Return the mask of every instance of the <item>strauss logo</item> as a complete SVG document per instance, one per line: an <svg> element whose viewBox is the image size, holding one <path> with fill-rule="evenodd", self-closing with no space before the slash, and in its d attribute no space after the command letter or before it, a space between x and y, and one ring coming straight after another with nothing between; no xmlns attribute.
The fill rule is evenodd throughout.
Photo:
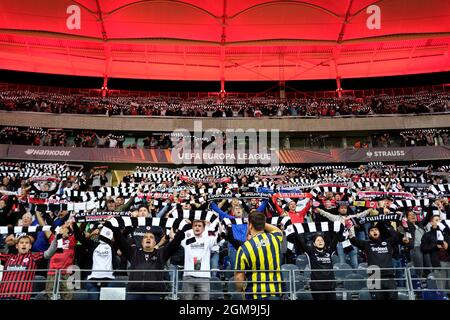
<svg viewBox="0 0 450 320"><path fill-rule="evenodd" d="M373 154L371 151L367 151L366 156L370 158L374 155Z"/></svg>

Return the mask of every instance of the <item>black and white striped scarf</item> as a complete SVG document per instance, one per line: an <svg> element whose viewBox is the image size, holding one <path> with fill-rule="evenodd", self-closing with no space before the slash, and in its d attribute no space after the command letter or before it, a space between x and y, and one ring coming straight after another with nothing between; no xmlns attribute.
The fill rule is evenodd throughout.
<svg viewBox="0 0 450 320"><path fill-rule="evenodd" d="M135 228L140 227L155 226L160 227L166 230L172 228L175 230L183 228L187 223L184 219L178 218L163 218L141 217L114 217L108 220L103 224L104 226L122 229L127 227L131 227Z"/></svg>
<svg viewBox="0 0 450 320"><path fill-rule="evenodd" d="M318 186L313 189L312 189L310 193L314 196L312 197L316 197L320 194L327 193L325 192L342 193L346 193L351 194L350 188L347 186Z"/></svg>
<svg viewBox="0 0 450 320"><path fill-rule="evenodd" d="M431 205L432 203L433 202L429 200L431 199L418 199L416 200L396 200L395 203L399 208L409 208L417 206L423 207L427 207Z"/></svg>
<svg viewBox="0 0 450 320"><path fill-rule="evenodd" d="M344 230L344 225L338 221L333 222L320 222L300 223L290 224L285 228L285 232L286 238L293 233L298 234L310 233L323 232L329 232L342 233ZM294 243L288 240L287 246L289 250L294 251ZM349 245L345 243L344 248L345 248Z"/></svg>
<svg viewBox="0 0 450 320"><path fill-rule="evenodd" d="M363 190L370 188L377 188L381 190L382 191L386 191L386 186L380 182L374 181L361 181L359 182L355 182L354 184L354 188L357 188Z"/></svg>
<svg viewBox="0 0 450 320"><path fill-rule="evenodd" d="M112 217L113 216L130 216L131 212L127 211L125 212L115 211L109 212L111 211L102 211L88 212L80 211L80 212L75 213L74 218L77 223L84 222L93 222L104 221Z"/></svg>
<svg viewBox="0 0 450 320"><path fill-rule="evenodd" d="M430 189L430 191L436 195L443 194L450 194L450 184L439 184L435 185L432 185Z"/></svg>
<svg viewBox="0 0 450 320"><path fill-rule="evenodd" d="M47 225L43 226L30 226L26 227L20 226L0 226L0 234L6 235L13 234L28 234L33 233L44 232L49 231L55 234L56 234L57 246L57 253L61 253L63 250L63 240L62 235L58 232L60 227L50 226L51 225Z"/></svg>

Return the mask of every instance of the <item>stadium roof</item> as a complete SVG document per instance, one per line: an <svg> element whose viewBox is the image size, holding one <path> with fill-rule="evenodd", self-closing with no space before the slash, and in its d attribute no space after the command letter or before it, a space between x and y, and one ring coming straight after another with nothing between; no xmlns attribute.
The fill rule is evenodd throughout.
<svg viewBox="0 0 450 320"><path fill-rule="evenodd" d="M127 0L26 0L14 1L0 0L0 69L74 75L154 79L189 80L219 80L222 76L227 80L285 80L347 78L410 74L450 70L450 0L338 0L277 1L257 0L143 0L139 1Z"/></svg>

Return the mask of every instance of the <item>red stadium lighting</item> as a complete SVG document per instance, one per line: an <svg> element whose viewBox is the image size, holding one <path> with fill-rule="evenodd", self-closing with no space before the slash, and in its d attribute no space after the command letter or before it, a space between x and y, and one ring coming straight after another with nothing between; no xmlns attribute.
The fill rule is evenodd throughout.
<svg viewBox="0 0 450 320"><path fill-rule="evenodd" d="M68 12L68 6L72 7L74 1L23 0L14 2L2 0L2 11L0 45L0 68L13 70L98 77L107 71L109 77L126 78L180 80L218 80L222 77L228 81L332 79L336 77L336 65L342 78L353 78L438 72L450 70L448 57L450 21L450 2L441 0L351 1L330 1L318 0L296 1L269 1L265 0L237 1L221 1L138 1L132 0L110 1L105 0L76 2L89 4ZM336 63L330 63L330 55L334 50ZM283 70L284 78L280 77L280 66Z"/></svg>
<svg viewBox="0 0 450 320"><path fill-rule="evenodd" d="M101 96L104 97L110 96L109 95L109 91L108 87L104 86L102 86L101 89Z"/></svg>

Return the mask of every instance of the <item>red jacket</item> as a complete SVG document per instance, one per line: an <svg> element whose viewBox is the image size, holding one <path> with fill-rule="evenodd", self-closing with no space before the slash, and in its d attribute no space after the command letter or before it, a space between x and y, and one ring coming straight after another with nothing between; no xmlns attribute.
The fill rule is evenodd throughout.
<svg viewBox="0 0 450 320"><path fill-rule="evenodd" d="M63 270L67 269L69 266L73 265L75 256L75 249L77 244L77 240L76 240L74 235L71 235L67 238L63 238L63 252L59 253L58 252L53 255L49 262L49 269ZM54 275L56 271L49 270L47 275ZM48 241L52 242L55 236L52 234ZM62 271L63 275L66 272Z"/></svg>
<svg viewBox="0 0 450 320"><path fill-rule="evenodd" d="M309 194L305 197L309 200L301 209L301 210L296 211L292 210L288 211L288 214L290 218L292 223L304 223L305 217L308 213L311 206L310 196ZM284 213L283 209L279 206L276 200L282 197L278 194L274 194L272 198L276 209L280 216Z"/></svg>

